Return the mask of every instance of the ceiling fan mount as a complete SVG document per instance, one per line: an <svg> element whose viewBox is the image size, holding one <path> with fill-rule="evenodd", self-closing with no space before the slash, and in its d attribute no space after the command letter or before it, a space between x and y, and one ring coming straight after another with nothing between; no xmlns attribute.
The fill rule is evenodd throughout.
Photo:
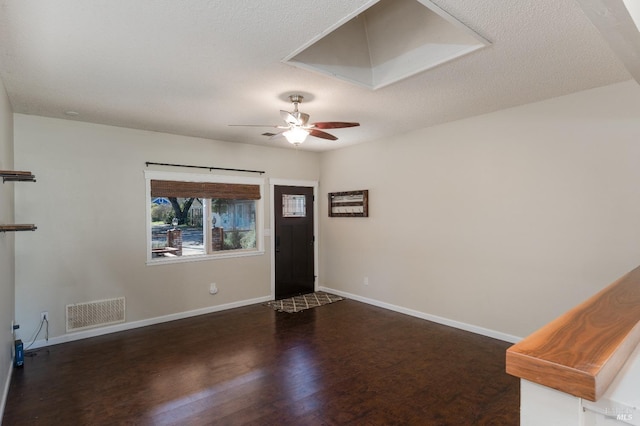
<svg viewBox="0 0 640 426"><path fill-rule="evenodd" d="M304 98L304 96L297 94L288 95L290 100L294 105L297 104L301 103Z"/></svg>
<svg viewBox="0 0 640 426"><path fill-rule="evenodd" d="M287 96L293 105L293 111L289 112L281 109L280 114L285 123L284 125L231 125L234 126L273 127L281 130L274 134L268 134L270 139L274 139L283 136L292 144L297 146L304 142L308 135L329 140L337 140L338 138L331 134L320 129L333 129L359 126L359 123L351 122L317 122L309 124L310 115L299 111L299 106L305 97L297 93Z"/></svg>

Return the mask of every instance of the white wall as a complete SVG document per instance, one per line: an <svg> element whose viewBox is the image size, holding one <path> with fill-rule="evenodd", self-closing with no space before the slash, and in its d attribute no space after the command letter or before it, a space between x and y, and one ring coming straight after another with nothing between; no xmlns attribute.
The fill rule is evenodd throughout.
<svg viewBox="0 0 640 426"><path fill-rule="evenodd" d="M426 129L322 154L321 168L321 212L326 212L326 192L369 189L370 218L321 218L321 246L320 257L322 285L361 297L522 338L640 264L640 86L631 81ZM369 277L369 286L363 284L363 277Z"/></svg>
<svg viewBox="0 0 640 426"><path fill-rule="evenodd" d="M66 304L126 296L127 322L139 321L262 297L270 295L270 239L265 240L266 254L261 256L150 266L146 266L145 184L144 175L146 161L235 168L265 170L265 224L269 224L269 178L319 180L319 156L315 153L230 143L70 121L15 114L15 167L26 168L36 173L38 183L16 187L16 221L38 225L37 231L23 234L16 242L16 315L28 339L38 324L41 311L49 311L51 338L65 334L65 308ZM211 296L208 291L211 282L217 282L219 293ZM159 170L186 172L190 170L155 167Z"/></svg>
<svg viewBox="0 0 640 426"><path fill-rule="evenodd" d="M38 183L16 186L16 222L37 224L38 231L20 234L16 241L16 316L25 339L36 329L40 311L50 311L50 336L63 336L65 304L121 296L127 297L127 321L137 321L265 296L270 292L270 252L260 257L153 266L145 266L144 162L151 161L267 170L267 177L320 181L320 284L343 292L513 336L525 336L583 300L638 264L640 257L640 185L640 143L640 88L632 81L405 134L322 154L245 145L15 114L15 168L35 171ZM370 189L370 218L327 218L326 192ZM208 294L209 283L216 281L221 292L214 296Z"/></svg>
<svg viewBox="0 0 640 426"><path fill-rule="evenodd" d="M13 334L9 332L11 323L14 318L14 233L0 233L0 399L0 420L4 410L4 406L11 368ZM0 79L0 170L13 169L13 118L12 109L7 96L3 82ZM0 184L0 224L9 224L14 223L14 190L13 183Z"/></svg>

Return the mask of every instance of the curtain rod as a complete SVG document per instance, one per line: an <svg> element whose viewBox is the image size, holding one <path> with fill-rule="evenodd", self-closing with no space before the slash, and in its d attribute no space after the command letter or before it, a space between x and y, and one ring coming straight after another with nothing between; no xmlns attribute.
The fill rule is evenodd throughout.
<svg viewBox="0 0 640 426"><path fill-rule="evenodd" d="M215 167L201 166L185 165L165 163L146 162L146 166L153 165L179 167L189 168L208 169L209 171L216 170L233 171L242 172L255 173L264 174L266 171L254 170L243 169L229 168Z"/></svg>

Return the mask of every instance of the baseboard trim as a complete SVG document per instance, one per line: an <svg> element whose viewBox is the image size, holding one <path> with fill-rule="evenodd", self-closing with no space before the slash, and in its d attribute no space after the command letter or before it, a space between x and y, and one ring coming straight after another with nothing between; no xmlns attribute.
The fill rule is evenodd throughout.
<svg viewBox="0 0 640 426"><path fill-rule="evenodd" d="M369 298L327 287L319 286L319 290L335 294L343 297L404 314L430 321L440 324L471 332L477 334L512 343L516 343L523 339L521 337L515 336L489 329L457 321L411 309L395 305Z"/></svg>
<svg viewBox="0 0 640 426"><path fill-rule="evenodd" d="M186 318L266 302L272 300L271 295L262 297L172 314L138 321L124 323L110 326L66 334L52 338L47 341L43 339L35 342L29 346L29 350L103 335ZM519 342L523 338L520 337L473 325L407 308L339 290L323 286L318 286L318 290L332 293L343 297L386 309L437 323L508 342L513 343ZM7 383L2 403L8 392L8 383ZM10 367L9 378L12 370Z"/></svg>
<svg viewBox="0 0 640 426"><path fill-rule="evenodd" d="M6 402L8 395L8 393L12 376L13 368L13 356L9 365L9 367L1 400L0 401L0 424L2 423L2 419L4 415L4 411L6 406Z"/></svg>
<svg viewBox="0 0 640 426"><path fill-rule="evenodd" d="M52 338L47 341L43 339L35 342L29 346L29 350L98 336L162 323L226 310L269 301L273 300L272 296L265 296L257 298L250 299L183 312L137 321L118 324L110 326L71 333L66 334Z"/></svg>

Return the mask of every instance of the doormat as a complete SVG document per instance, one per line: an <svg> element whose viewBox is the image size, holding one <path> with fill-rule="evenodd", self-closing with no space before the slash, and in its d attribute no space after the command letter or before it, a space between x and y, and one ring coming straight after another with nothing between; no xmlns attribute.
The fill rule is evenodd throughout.
<svg viewBox="0 0 640 426"><path fill-rule="evenodd" d="M315 292L313 293L297 296L290 298L267 302L265 305L271 307L271 308L280 312L294 313L343 300L343 297L323 292Z"/></svg>

